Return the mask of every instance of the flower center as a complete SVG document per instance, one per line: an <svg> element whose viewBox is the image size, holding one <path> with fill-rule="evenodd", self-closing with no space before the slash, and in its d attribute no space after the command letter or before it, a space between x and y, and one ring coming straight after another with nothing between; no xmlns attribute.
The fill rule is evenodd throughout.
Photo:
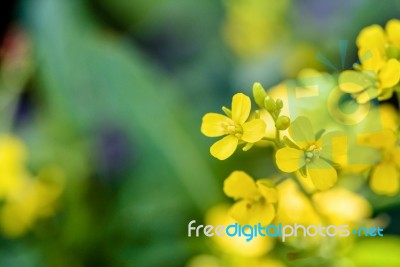
<svg viewBox="0 0 400 267"><path fill-rule="evenodd" d="M224 132L227 134L233 135L238 138L242 138L241 137L243 133L243 130L240 124L238 124L233 122L231 123L225 123L221 126L224 128Z"/></svg>
<svg viewBox="0 0 400 267"><path fill-rule="evenodd" d="M314 144L313 144L304 152L306 162L309 163L319 158L321 154L322 150L323 149L319 147Z"/></svg>

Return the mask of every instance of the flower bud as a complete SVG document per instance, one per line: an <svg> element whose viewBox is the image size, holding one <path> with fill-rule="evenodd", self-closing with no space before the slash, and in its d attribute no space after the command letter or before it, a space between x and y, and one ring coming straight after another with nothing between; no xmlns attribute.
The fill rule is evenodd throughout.
<svg viewBox="0 0 400 267"><path fill-rule="evenodd" d="M264 106L267 111L272 112L276 110L276 106L275 102L270 96L266 96L264 100Z"/></svg>
<svg viewBox="0 0 400 267"><path fill-rule="evenodd" d="M280 116L277 120L275 124L276 128L279 130L286 130L290 125L290 119L286 116Z"/></svg>
<svg viewBox="0 0 400 267"><path fill-rule="evenodd" d="M260 83L256 82L253 86L253 96L255 101L260 108L264 108L264 100L267 95L265 91L265 90Z"/></svg>
<svg viewBox="0 0 400 267"><path fill-rule="evenodd" d="M224 106L223 105L222 110L228 117L231 117L232 115L232 113L230 109Z"/></svg>
<svg viewBox="0 0 400 267"><path fill-rule="evenodd" d="M281 99L277 99L276 102L276 107L279 111L280 110L283 108L283 101Z"/></svg>

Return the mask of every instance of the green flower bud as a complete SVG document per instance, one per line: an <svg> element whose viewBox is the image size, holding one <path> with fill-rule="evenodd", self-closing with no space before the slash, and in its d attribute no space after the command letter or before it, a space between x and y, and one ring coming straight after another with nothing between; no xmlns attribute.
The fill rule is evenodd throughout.
<svg viewBox="0 0 400 267"><path fill-rule="evenodd" d="M280 116L277 120L275 124L276 128L279 130L286 130L290 125L290 119L286 116Z"/></svg>
<svg viewBox="0 0 400 267"><path fill-rule="evenodd" d="M232 115L232 113L230 109L224 106L223 105L222 110L228 117L231 117Z"/></svg>
<svg viewBox="0 0 400 267"><path fill-rule="evenodd" d="M278 110L281 110L283 107L283 101L281 99L277 99L276 102L276 106Z"/></svg>
<svg viewBox="0 0 400 267"><path fill-rule="evenodd" d="M255 101L260 108L264 108L264 100L267 95L265 91L265 90L260 83L257 82L253 84L253 96Z"/></svg>
<svg viewBox="0 0 400 267"><path fill-rule="evenodd" d="M270 112L274 112L276 110L276 106L275 102L270 96L266 96L264 100L264 106L266 110Z"/></svg>

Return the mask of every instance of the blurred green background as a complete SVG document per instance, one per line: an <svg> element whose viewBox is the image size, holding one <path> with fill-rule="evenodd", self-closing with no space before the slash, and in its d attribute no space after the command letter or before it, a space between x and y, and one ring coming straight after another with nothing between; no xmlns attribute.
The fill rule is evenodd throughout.
<svg viewBox="0 0 400 267"><path fill-rule="evenodd" d="M222 163L210 156L209 147L213 140L203 137L199 131L202 114L228 105L233 93L240 91L250 94L253 82L259 81L267 88L286 78L293 78L303 67L313 67L323 71L336 72L349 67L357 60L355 39L361 28L374 23L383 25L389 19L399 17L400 1L379 1L354 1L305 0L295 1L228 0L224 1L142 0L22 0L17 1L3 1L1 11L1 40L0 128L2 134L11 133L26 143L28 154L28 169L36 175L45 166L57 166L64 174L65 180L63 193L54 216L36 222L26 234L17 238L2 237L0 241L0 266L183 266L194 255L210 250L204 239L187 237L187 223L191 220L203 221L204 212L214 204L226 199L222 192L222 181L234 169L243 169L258 177L274 174L277 169L263 148L255 148L245 154L239 153ZM377 211L390 213L393 220L399 219L399 208L391 204ZM388 233L400 233L399 226L391 225ZM346 55L340 47L340 40L347 40Z"/></svg>

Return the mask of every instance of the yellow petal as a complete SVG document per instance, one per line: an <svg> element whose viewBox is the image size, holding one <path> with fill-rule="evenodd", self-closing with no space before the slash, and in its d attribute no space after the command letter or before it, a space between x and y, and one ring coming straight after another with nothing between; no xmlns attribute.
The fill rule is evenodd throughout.
<svg viewBox="0 0 400 267"><path fill-rule="evenodd" d="M238 93L233 96L232 103L232 119L236 122L240 124L242 124L246 121L249 116L251 108L251 102L249 97L241 93Z"/></svg>
<svg viewBox="0 0 400 267"><path fill-rule="evenodd" d="M387 62L383 67L379 73L378 76L382 88L390 88L394 86L399 82L400 76L400 62L395 59L391 59L387 61Z"/></svg>
<svg viewBox="0 0 400 267"><path fill-rule="evenodd" d="M296 171L305 165L304 152L301 150L296 149L288 147L284 147L286 148L279 149L276 153L276 163L278 167L281 171L288 172L288 173Z"/></svg>
<svg viewBox="0 0 400 267"><path fill-rule="evenodd" d="M256 183L259 191L266 200L267 203L277 203L278 201L278 191L274 188L270 186L261 180L258 180Z"/></svg>
<svg viewBox="0 0 400 267"><path fill-rule="evenodd" d="M398 115L397 110L393 105L389 104L380 104L379 109L379 111L381 118L380 117L382 124L383 128L391 129L392 131L396 131L398 126L399 120L400 122Z"/></svg>
<svg viewBox="0 0 400 267"><path fill-rule="evenodd" d="M398 168L400 169L400 147L397 147L393 149L392 153L393 159Z"/></svg>
<svg viewBox="0 0 400 267"><path fill-rule="evenodd" d="M348 137L342 133L338 131L334 131L323 135L321 138L322 148L322 152L321 156L334 162L343 166L343 165L347 164L348 158L347 160L348 150Z"/></svg>
<svg viewBox="0 0 400 267"><path fill-rule="evenodd" d="M256 185L255 180L246 173L242 171L233 171L229 176L224 182L223 190L226 195L235 199L256 199L259 195Z"/></svg>
<svg viewBox="0 0 400 267"><path fill-rule="evenodd" d="M382 93L377 89L379 88L371 87L366 90L358 94L356 94L356 101L361 104L364 104L372 100L373 99L377 98L380 93Z"/></svg>
<svg viewBox="0 0 400 267"><path fill-rule="evenodd" d="M387 195L391 196L396 194L399 190L399 175L398 171L394 165L386 163L382 163L375 167L372 174L370 182L370 186L373 191L379 194Z"/></svg>
<svg viewBox="0 0 400 267"><path fill-rule="evenodd" d="M258 141L263 138L265 134L266 126L265 122L261 119L254 119L254 120L247 122L242 125L243 130L243 134L241 138L243 140L250 143L254 143Z"/></svg>
<svg viewBox="0 0 400 267"><path fill-rule="evenodd" d="M216 142L210 147L210 151L211 155L219 159L220 160L224 160L231 156L234 152L236 148L238 143L238 139L235 136L229 135Z"/></svg>
<svg viewBox="0 0 400 267"><path fill-rule="evenodd" d="M295 119L291 124L289 128L290 135L293 139L294 141L299 142L304 142L309 145L315 142L315 138L313 126L308 118L301 116Z"/></svg>
<svg viewBox="0 0 400 267"><path fill-rule="evenodd" d="M360 60L362 64L362 69L367 70L373 71L376 73L381 69L384 63L384 61L381 52L376 48L367 47L363 47L359 49L358 54Z"/></svg>
<svg viewBox="0 0 400 267"><path fill-rule="evenodd" d="M337 179L337 173L335 169L327 162L321 159L317 159L307 165L307 168L308 174L313 182L316 188L320 190L326 190L333 186L336 183Z"/></svg>
<svg viewBox="0 0 400 267"><path fill-rule="evenodd" d="M397 138L393 130L385 129L383 131L365 134L360 134L358 138L358 144L362 146L367 146L375 148L380 150L381 149L389 149L393 148L396 144Z"/></svg>
<svg viewBox="0 0 400 267"><path fill-rule="evenodd" d="M234 126L234 122L231 119L226 116L220 114L214 113L207 113L207 114L203 116L201 128L201 132L206 136L211 137L217 137L226 134L226 128L223 126L230 125Z"/></svg>
<svg viewBox="0 0 400 267"><path fill-rule="evenodd" d="M366 73L351 70L347 70L342 72L339 77L339 84L340 88L343 92L350 93L357 93L362 91L371 86L372 86L372 82L371 80Z"/></svg>
<svg viewBox="0 0 400 267"><path fill-rule="evenodd" d="M393 20L388 21L385 28L388 36L389 41L398 46L400 46L400 20L395 19L391 19Z"/></svg>
<svg viewBox="0 0 400 267"><path fill-rule="evenodd" d="M368 27L367 27L360 31L356 41L357 45L359 48L364 47L377 48L380 52L380 53L384 54L385 50L384 50L386 42L386 38L385 33L382 27L378 25L372 25Z"/></svg>
<svg viewBox="0 0 400 267"><path fill-rule="evenodd" d="M275 215L275 207L271 204L252 203L245 200L243 200L238 202L233 205L230 211L231 216L241 224L256 224L260 222L263 225L268 225L274 219Z"/></svg>

